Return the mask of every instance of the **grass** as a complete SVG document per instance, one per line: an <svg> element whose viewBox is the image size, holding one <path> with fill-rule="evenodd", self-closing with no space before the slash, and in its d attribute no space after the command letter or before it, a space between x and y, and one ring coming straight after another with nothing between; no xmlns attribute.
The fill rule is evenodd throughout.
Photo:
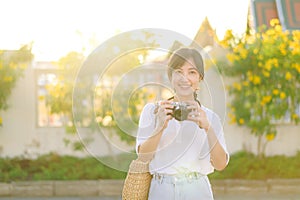
<svg viewBox="0 0 300 200"><path fill-rule="evenodd" d="M291 157L281 156L274 156L261 158L261 159L252 154L245 152L240 152L230 156L230 161L227 167L223 171L219 172L218 171L208 176L212 179L256 179L263 180L280 178L278 179L293 178L300 178L300 151L295 156Z"/></svg>
<svg viewBox="0 0 300 200"><path fill-rule="evenodd" d="M117 166L118 169L125 169L122 171L113 169L103 164L97 159L92 157L84 158L80 158L69 156L61 156L51 153L32 160L20 158L0 158L0 182L22 181L39 180L87 180L110 179L124 179L126 175L126 170L130 161L134 157L123 156L111 158L112 157L100 158L105 163L111 163L111 166ZM294 157L278 156L267 157L260 159L252 154L245 152L239 152L231 156L229 164L223 171L214 173L209 175L210 179L257 179L259 180L281 178L300 178L300 151Z"/></svg>

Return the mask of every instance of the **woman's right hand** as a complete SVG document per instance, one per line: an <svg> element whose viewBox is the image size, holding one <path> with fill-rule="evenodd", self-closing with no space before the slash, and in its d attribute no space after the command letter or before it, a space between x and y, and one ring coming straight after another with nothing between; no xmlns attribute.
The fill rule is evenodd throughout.
<svg viewBox="0 0 300 200"><path fill-rule="evenodd" d="M172 101L170 100L163 100L156 103L156 107L154 112L156 121L156 125L155 128L157 131L161 131L165 129L167 127L169 120L173 118L172 116L173 112L173 108Z"/></svg>

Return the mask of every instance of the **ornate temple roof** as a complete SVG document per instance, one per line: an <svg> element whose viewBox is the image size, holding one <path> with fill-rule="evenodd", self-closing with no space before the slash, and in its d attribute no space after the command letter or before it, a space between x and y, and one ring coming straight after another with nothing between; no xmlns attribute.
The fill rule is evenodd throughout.
<svg viewBox="0 0 300 200"><path fill-rule="evenodd" d="M253 20L253 26L256 30L263 25L269 26L270 24L270 20L274 18L280 19L279 20L284 30L300 30L300 1L298 0L251 0L250 3L250 15L252 16Z"/></svg>

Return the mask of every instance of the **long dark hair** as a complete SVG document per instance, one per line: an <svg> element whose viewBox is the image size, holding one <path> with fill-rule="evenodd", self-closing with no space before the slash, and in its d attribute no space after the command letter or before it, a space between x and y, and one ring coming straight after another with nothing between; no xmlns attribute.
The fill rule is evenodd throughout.
<svg viewBox="0 0 300 200"><path fill-rule="evenodd" d="M179 68L183 66L185 62L186 62L190 59L192 59L194 62L196 66L195 66L197 70L200 75L201 79L205 78L204 77L204 64L203 59L200 53L197 49L189 47L182 47L174 51L169 60L168 67L168 76L170 80L172 76L172 73L174 70Z"/></svg>

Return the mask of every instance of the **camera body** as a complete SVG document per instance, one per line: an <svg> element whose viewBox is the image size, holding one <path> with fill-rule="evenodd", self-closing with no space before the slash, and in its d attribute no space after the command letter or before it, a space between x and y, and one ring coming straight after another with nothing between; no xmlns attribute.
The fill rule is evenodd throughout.
<svg viewBox="0 0 300 200"><path fill-rule="evenodd" d="M174 106L173 109L173 116L176 120L181 121L186 120L188 115L191 111L191 109L188 109L188 104L187 104L183 102L173 102L172 105Z"/></svg>

